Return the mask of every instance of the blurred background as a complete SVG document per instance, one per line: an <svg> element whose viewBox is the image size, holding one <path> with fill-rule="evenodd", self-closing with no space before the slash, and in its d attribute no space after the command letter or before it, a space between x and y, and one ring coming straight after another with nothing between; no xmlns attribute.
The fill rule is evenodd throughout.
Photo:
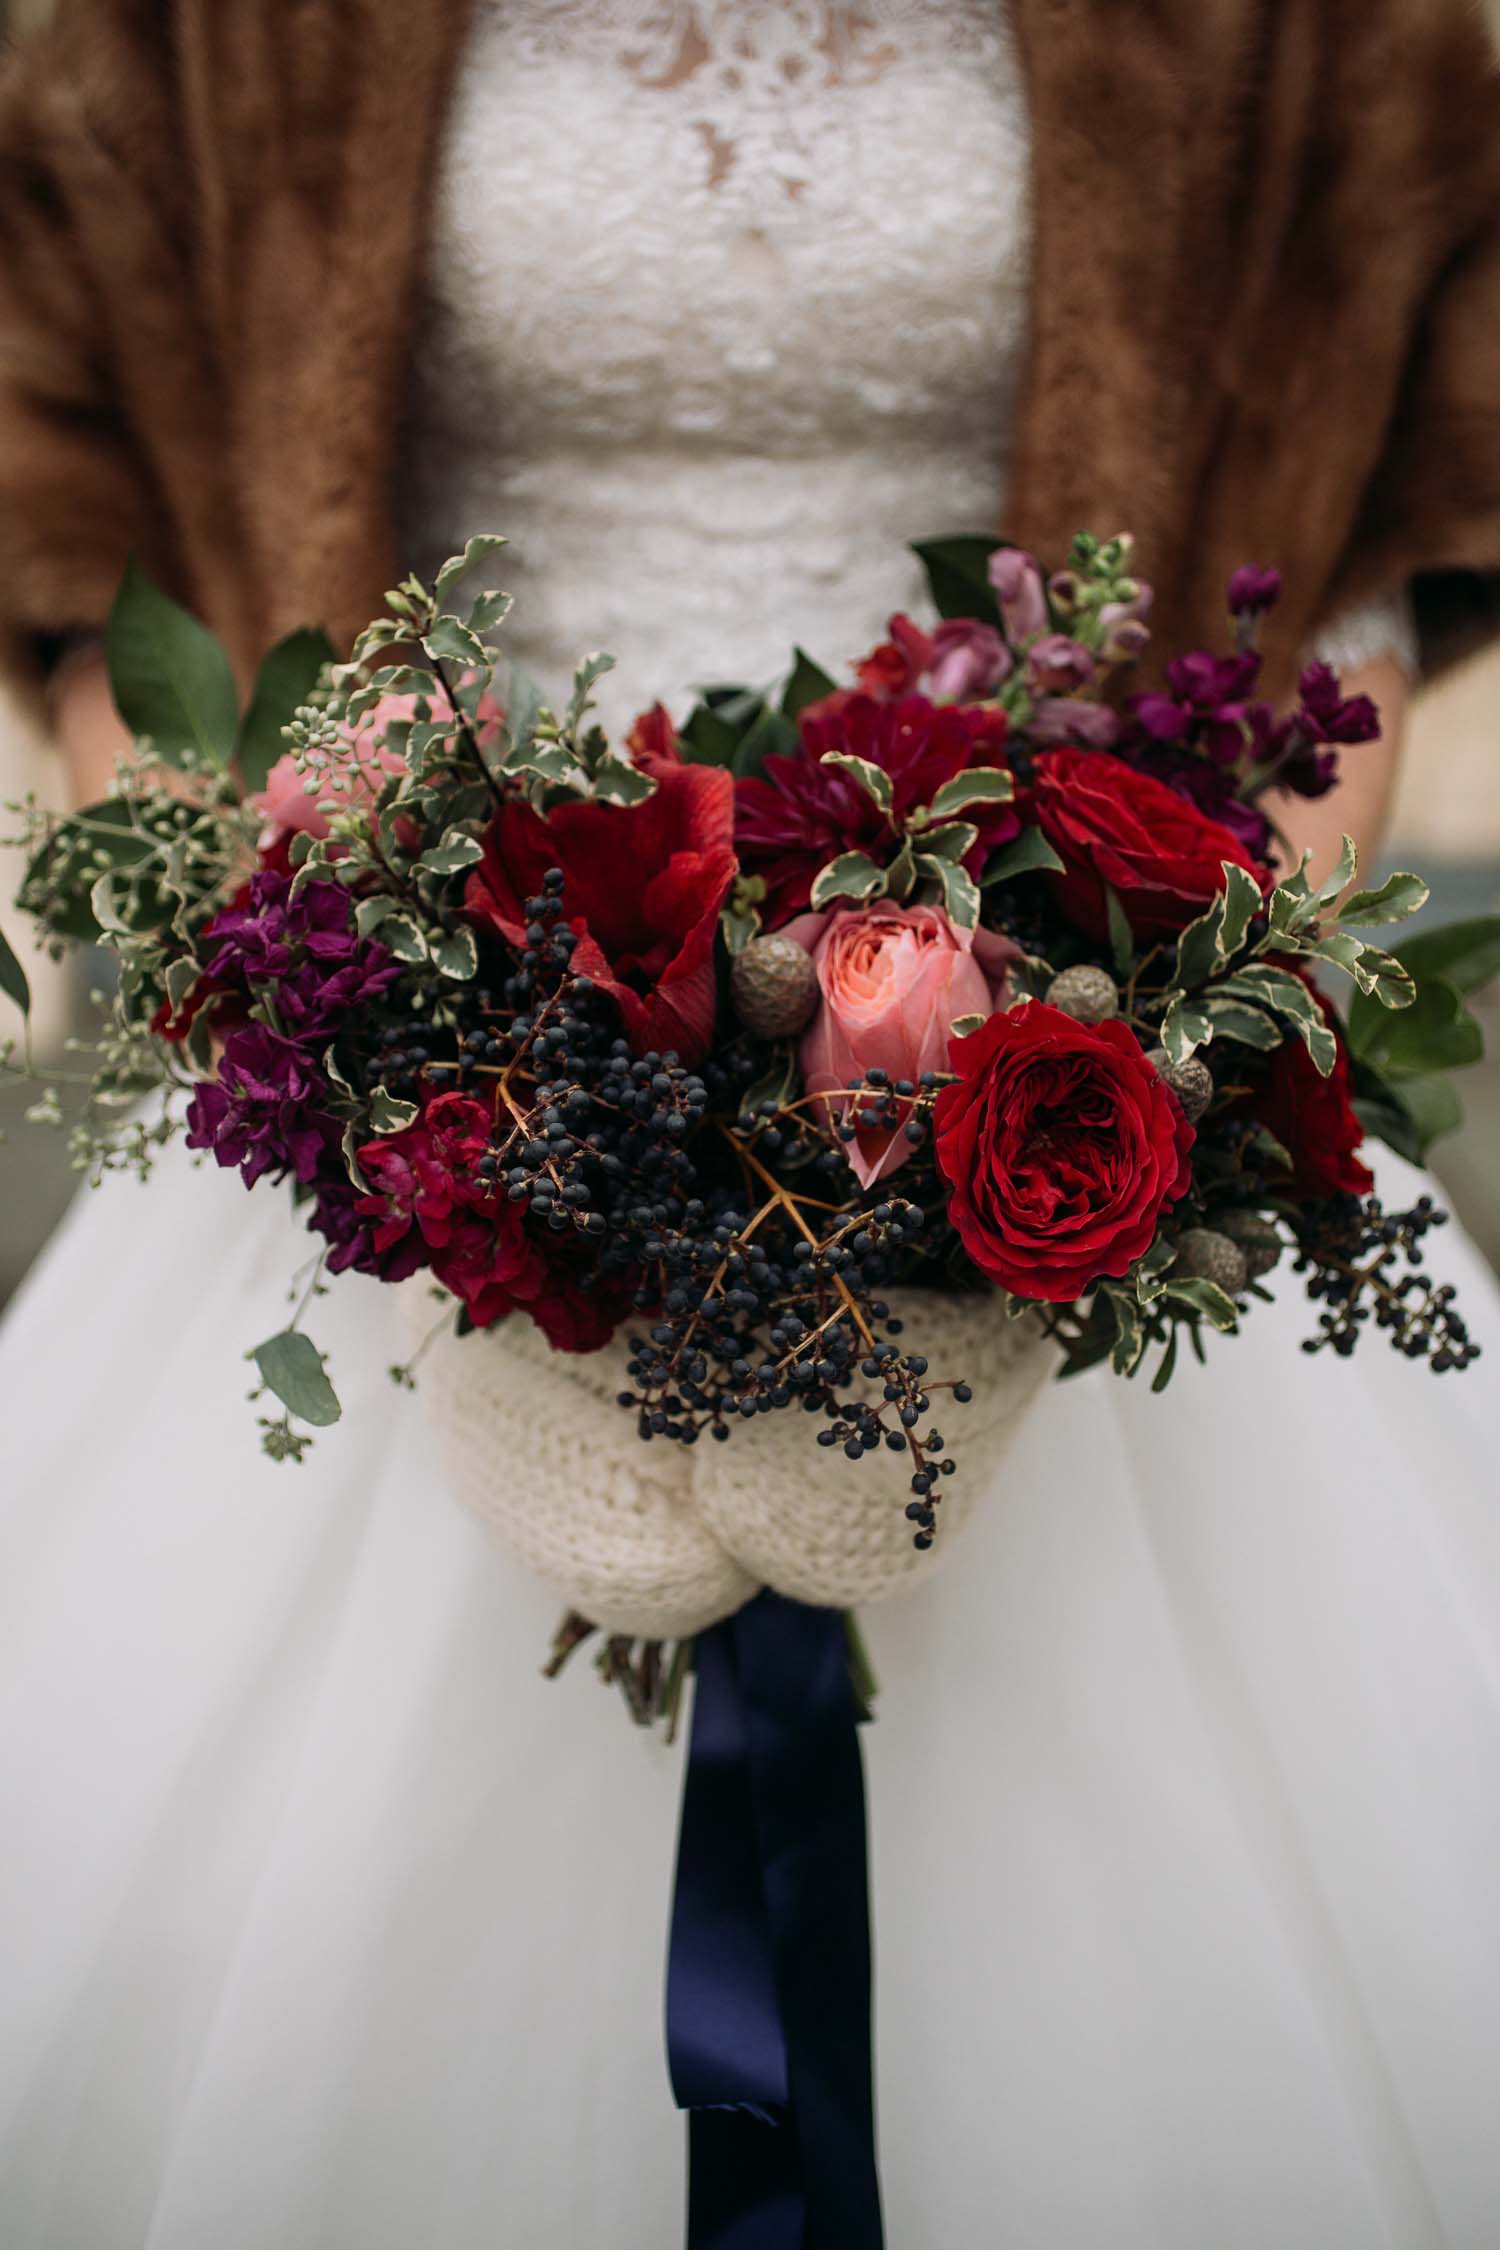
<svg viewBox="0 0 1500 2250"><path fill-rule="evenodd" d="M1415 867L1433 886L1429 922L1500 909L1500 649L1492 650L1420 695L1415 710L1387 863ZM60 1132L24 1121L34 1095L7 1083L0 1090L0 1305L12 1293L63 1211L74 1187ZM1488 1057L1457 1080L1467 1113L1462 1131L1437 1145L1432 1161L1449 1201L1500 1269L1500 985L1500 979L1473 1003L1485 1022ZM0 922L25 962L34 987L33 1038L38 1060L58 1060L66 1038L88 1025L87 972L75 964L59 968L35 954L9 903L21 874L18 854L0 853ZM46 803L60 802L61 776L46 746L0 703L0 803L31 794ZM51 0L0 0L0 36L44 18ZM0 1038L17 1028L13 1009L0 997ZM0 835L17 825L5 815Z"/></svg>

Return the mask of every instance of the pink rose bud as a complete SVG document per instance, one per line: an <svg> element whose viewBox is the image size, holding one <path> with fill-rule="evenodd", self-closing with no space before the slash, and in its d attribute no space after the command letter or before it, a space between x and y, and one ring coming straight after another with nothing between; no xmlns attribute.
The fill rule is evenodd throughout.
<svg viewBox="0 0 1500 2250"><path fill-rule="evenodd" d="M418 696L391 694L381 697L355 728L341 728L342 752L317 771L300 772L291 754L281 757L271 769L264 790L252 801L268 823L267 843L299 830L320 838L329 834L329 818L319 807L323 800L344 810L372 804L388 778L405 770L405 757L385 744L386 730L394 723L415 718ZM482 748L493 745L504 722L504 711L493 696L486 695L480 706L474 729Z"/></svg>
<svg viewBox="0 0 1500 2250"><path fill-rule="evenodd" d="M1006 636L1013 646L1024 644L1047 630L1048 616L1042 573L1034 558L1023 550L1010 547L998 549L989 559L988 574L999 601Z"/></svg>
<svg viewBox="0 0 1500 2250"><path fill-rule="evenodd" d="M872 1068L884 1069L890 1081L918 1081L923 1071L947 1072L951 1026L957 1017L988 1015L1006 1004L1006 970L1020 949L996 932L959 930L939 907L877 904L797 917L782 932L812 953L822 1004L801 1042L800 1061L807 1092L828 1095L832 1118L863 1105L848 1089ZM893 1130L861 1130L844 1150L864 1187L894 1171L913 1151L903 1129L911 1108L897 1100Z"/></svg>
<svg viewBox="0 0 1500 2250"><path fill-rule="evenodd" d="M1012 655L995 629L979 620L955 619L940 623L933 636L928 690L935 701L960 702L983 698L993 693L1012 667Z"/></svg>
<svg viewBox="0 0 1500 2250"><path fill-rule="evenodd" d="M1093 682L1096 670L1093 657L1080 643L1061 633L1052 633L1035 642L1027 654L1027 683L1034 695L1041 696L1071 694Z"/></svg>

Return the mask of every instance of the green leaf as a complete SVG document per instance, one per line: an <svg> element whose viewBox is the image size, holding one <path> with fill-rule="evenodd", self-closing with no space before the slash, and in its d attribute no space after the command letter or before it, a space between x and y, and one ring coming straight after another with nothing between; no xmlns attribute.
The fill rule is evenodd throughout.
<svg viewBox="0 0 1500 2250"><path fill-rule="evenodd" d="M289 1329L258 1345L250 1354L263 1382L292 1414L311 1425L324 1428L340 1420L341 1406L325 1371L323 1356L305 1333Z"/></svg>
<svg viewBox="0 0 1500 2250"><path fill-rule="evenodd" d="M1443 924L1404 940L1397 950L1400 960L1419 983L1428 976L1445 976L1465 995L1471 994L1500 972L1500 914L1488 914Z"/></svg>
<svg viewBox="0 0 1500 2250"><path fill-rule="evenodd" d="M1212 1020L1214 1035L1263 1051L1272 1051L1283 1043L1282 1033L1272 1018L1257 1008L1229 998L1219 997L1210 993L1204 1003Z"/></svg>
<svg viewBox="0 0 1500 2250"><path fill-rule="evenodd" d="M858 852L849 852L840 855L822 868L811 886L810 903L814 908L822 908L841 896L861 900L877 895L884 887L885 871L866 855Z"/></svg>
<svg viewBox="0 0 1500 2250"><path fill-rule="evenodd" d="M1403 1080L1398 1089L1401 1104L1413 1121L1417 1132L1420 1156L1424 1159L1428 1149L1435 1140L1458 1129L1463 1121L1463 1105L1456 1089L1445 1074L1434 1074Z"/></svg>
<svg viewBox="0 0 1500 2250"><path fill-rule="evenodd" d="M1033 871L1062 871L1063 861L1047 841L1039 827L1022 828L1018 836L988 861L981 887L986 888Z"/></svg>
<svg viewBox="0 0 1500 2250"><path fill-rule="evenodd" d="M482 640L495 631L508 615L513 606L513 595L497 590L482 594L471 607L467 621L471 631Z"/></svg>
<svg viewBox="0 0 1500 2250"><path fill-rule="evenodd" d="M335 652L327 636L318 630L306 629L287 635L270 650L260 668L247 712L239 727L234 758L247 796L263 790L270 772L287 747L282 732L298 707L306 703L317 685L325 667L335 661Z"/></svg>
<svg viewBox="0 0 1500 2250"><path fill-rule="evenodd" d="M1123 905L1113 887L1106 882L1102 885L1105 897L1108 931L1115 974L1122 979L1128 975L1135 952L1135 938Z"/></svg>
<svg viewBox="0 0 1500 2250"><path fill-rule="evenodd" d="M1226 903L1224 895L1220 894L1205 913L1182 931L1178 946L1178 956L1173 982L1185 990L1193 990L1205 982L1221 959L1220 942Z"/></svg>
<svg viewBox="0 0 1500 2250"><path fill-rule="evenodd" d="M806 707L834 691L836 683L799 645L794 651L794 664L781 699L781 712L787 719L795 721Z"/></svg>
<svg viewBox="0 0 1500 2250"><path fill-rule="evenodd" d="M24 1016L29 1015L31 1000L29 982L25 971L4 933L0 930L0 991L10 998Z"/></svg>
<svg viewBox="0 0 1500 2250"><path fill-rule="evenodd" d="M952 1019L949 1027L951 1036L966 1037L979 1030L989 1020L986 1014L979 1012L973 1012L960 1015Z"/></svg>
<svg viewBox="0 0 1500 2250"><path fill-rule="evenodd" d="M607 652L597 651L585 656L576 667L566 720L569 730L576 733L593 701L593 690L599 680L615 668L616 658Z"/></svg>
<svg viewBox="0 0 1500 2250"><path fill-rule="evenodd" d="M940 786L928 807L913 819L914 826L946 820L975 804L1010 802L1014 796L1014 779L1003 769L978 767L962 772Z"/></svg>
<svg viewBox="0 0 1500 2250"><path fill-rule="evenodd" d="M484 645L472 631L456 617L440 616L424 638L422 646L435 661L451 661L467 669L483 667L488 660Z"/></svg>
<svg viewBox="0 0 1500 2250"><path fill-rule="evenodd" d="M1420 910L1430 899L1430 887L1417 875L1407 872L1394 872L1378 888L1355 892L1339 907L1337 919L1342 926L1378 925L1402 919Z"/></svg>
<svg viewBox="0 0 1500 2250"><path fill-rule="evenodd" d="M857 755L836 751L823 753L821 763L834 765L847 772L883 814L890 815L893 803L893 786L891 776L884 769Z"/></svg>
<svg viewBox="0 0 1500 2250"><path fill-rule="evenodd" d="M977 928L980 905L980 893L977 885L962 867L951 860L924 851L917 854L916 863L919 872L937 883L945 911L956 928L970 930Z"/></svg>
<svg viewBox="0 0 1500 2250"><path fill-rule="evenodd" d="M971 823L954 821L922 832L914 839L922 855L954 863L963 861L973 849L978 840L978 829Z"/></svg>
<svg viewBox="0 0 1500 2250"><path fill-rule="evenodd" d="M399 1099L391 1095L385 1087L379 1086L373 1090L370 1101L370 1117L373 1130L380 1135L393 1134L404 1130L414 1122L418 1114L418 1104L414 1101Z"/></svg>
<svg viewBox="0 0 1500 2250"><path fill-rule="evenodd" d="M763 774L765 758L770 755L788 755L798 747L798 733L794 723L769 704L764 703L741 737L732 760L732 770L737 778Z"/></svg>
<svg viewBox="0 0 1500 2250"><path fill-rule="evenodd" d="M1172 1063L1179 1064L1187 1060L1199 1046L1206 1044L1213 1038L1214 1022L1206 1007L1179 995L1172 1001L1162 1022L1161 1031L1162 1042Z"/></svg>
<svg viewBox="0 0 1500 2250"><path fill-rule="evenodd" d="M611 751L602 758L594 774L591 793L600 801L625 806L639 804L652 795L657 785L653 777L616 752Z"/></svg>
<svg viewBox="0 0 1500 2250"><path fill-rule="evenodd" d="M430 949L432 962L441 974L456 981L468 981L477 974L478 966L477 946L473 932L464 926L445 933L433 941Z"/></svg>
<svg viewBox="0 0 1500 2250"><path fill-rule="evenodd" d="M451 558L442 565L435 582L434 593L436 602L441 605L470 568L477 565L509 543L503 536L481 534L470 539L460 555Z"/></svg>
<svg viewBox="0 0 1500 2250"><path fill-rule="evenodd" d="M1484 1044L1480 1024L1468 1009L1458 986L1443 977L1427 977L1417 989L1413 1005L1394 1014L1372 997L1350 1010L1350 1039L1356 1055L1384 1074L1421 1076L1431 1072L1467 1066L1481 1059Z"/></svg>
<svg viewBox="0 0 1500 2250"><path fill-rule="evenodd" d="M155 755L169 765L180 766L193 751L224 770L235 748L238 717L237 695L229 660L219 642L194 617L158 589L132 559L127 568L105 627L104 646L112 694L121 718L135 737L149 737Z"/></svg>
<svg viewBox="0 0 1500 2250"><path fill-rule="evenodd" d="M1165 1351L1151 1385L1152 1394L1158 1394L1165 1390L1175 1369L1178 1346L1178 1327L1174 1325L1169 1336Z"/></svg>
<svg viewBox="0 0 1500 2250"><path fill-rule="evenodd" d="M361 937L368 937L389 917L400 910L399 901L390 894L378 894L360 900L355 907L356 928Z"/></svg>
<svg viewBox="0 0 1500 2250"><path fill-rule="evenodd" d="M1238 1311L1233 1299L1215 1283L1202 1279L1180 1279L1169 1278L1162 1293L1166 1300L1184 1305L1200 1313L1216 1329L1225 1333L1233 1333L1238 1325Z"/></svg>
<svg viewBox="0 0 1500 2250"><path fill-rule="evenodd" d="M964 535L913 544L912 548L926 572L933 603L942 618L976 618L997 627L1000 622L997 600L988 576L989 557L1004 543L983 535Z"/></svg>
<svg viewBox="0 0 1500 2250"><path fill-rule="evenodd" d="M476 864L483 858L483 847L475 837L463 830L451 828L444 832L439 844L424 854L415 864L415 871L440 876L453 875Z"/></svg>
<svg viewBox="0 0 1500 2250"><path fill-rule="evenodd" d="M1253 875L1235 863L1221 862L1226 880L1217 950L1219 959L1228 960L1243 946L1250 923L1261 910L1263 902L1260 886Z"/></svg>
<svg viewBox="0 0 1500 2250"><path fill-rule="evenodd" d="M1351 970L1360 991L1375 998L1384 1008L1403 1011L1413 1004L1416 994L1415 980L1394 955L1365 944Z"/></svg>
<svg viewBox="0 0 1500 2250"><path fill-rule="evenodd" d="M684 762L724 767L732 770L741 739L735 728L725 722L707 703L696 705L679 731L679 749Z"/></svg>
<svg viewBox="0 0 1500 2250"><path fill-rule="evenodd" d="M381 941L397 959L410 965L416 965L427 961L428 951L425 936L413 917L401 910L385 917L380 924Z"/></svg>

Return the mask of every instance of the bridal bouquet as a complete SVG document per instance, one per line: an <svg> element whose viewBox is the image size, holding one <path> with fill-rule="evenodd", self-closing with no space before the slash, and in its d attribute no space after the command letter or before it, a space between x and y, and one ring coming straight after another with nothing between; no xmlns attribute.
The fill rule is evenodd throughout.
<svg viewBox="0 0 1500 2250"><path fill-rule="evenodd" d="M1252 1317L1275 1269L1297 1273L1317 1309L1306 1349L1347 1355L1369 1328L1440 1374L1477 1356L1450 1291L1424 1270L1433 1203L1383 1210L1359 1146L1367 1126L1413 1156L1452 1118L1444 1067L1475 1051L1463 993L1494 957L1495 929L1471 923L1385 951L1362 933L1415 913L1428 894L1413 874L1358 890L1351 846L1327 875L1277 864L1276 792L1322 795L1377 716L1314 663L1285 715L1257 698L1257 624L1278 593L1274 572L1242 569L1229 588L1233 651L1176 656L1152 692L1121 692L1149 634L1128 540L1082 537L1051 577L1020 549L963 539L922 548L939 622L900 617L842 687L799 650L783 692L713 687L679 728L658 705L613 744L590 715L607 656L586 658L559 710L500 657L506 595L459 596L465 573L501 542L476 540L428 586L407 579L343 664L310 632L273 650L244 714L217 644L133 569L106 636L114 695L140 746L107 800L65 818L26 809L24 904L48 942L102 945L117 971L75 1145L81 1165L141 1168L172 1130L249 1185L288 1183L322 1249L297 1318L255 1347L266 1449L293 1459L341 1407L304 1320L328 1271L435 1283L459 1332L530 1323L560 1353L609 1352L621 1441L758 1448L768 1423L805 1432L808 1492L817 1459L896 1458L903 1541L920 1554L939 1540L977 1380L943 1314L966 1303L970 1337L1011 1322L1051 1339L1063 1375L1101 1362L1164 1387L1182 1353ZM1329 969L1353 984L1343 1020L1322 989ZM24 1005L25 976L7 952L0 978Z"/></svg>

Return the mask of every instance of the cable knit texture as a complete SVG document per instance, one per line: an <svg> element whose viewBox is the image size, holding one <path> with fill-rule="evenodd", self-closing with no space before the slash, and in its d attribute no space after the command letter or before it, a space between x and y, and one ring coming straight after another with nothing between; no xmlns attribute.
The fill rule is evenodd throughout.
<svg viewBox="0 0 1500 2250"><path fill-rule="evenodd" d="M858 1465L816 1444L812 1419L790 1408L733 1433L726 1443L642 1442L619 1404L623 1359L615 1348L584 1356L555 1352L529 1320L517 1316L489 1332L443 1338L421 1363L420 1388L454 1495L578 1611L612 1632L666 1639L694 1634L734 1611L763 1583L807 1603L844 1607L883 1599L928 1578L950 1553L981 1495L994 1485L1027 1408L1051 1370L1055 1354L1031 1319L1008 1323L996 1306L925 1292L894 1301L937 1376L971 1383L975 1398L965 1407L938 1392L928 1421L952 1444L959 1473L941 1482L940 1537L926 1554L917 1552L903 1511L909 1495L910 1459L880 1451ZM431 1288L406 1284L407 1317L414 1336L431 1325Z"/></svg>

